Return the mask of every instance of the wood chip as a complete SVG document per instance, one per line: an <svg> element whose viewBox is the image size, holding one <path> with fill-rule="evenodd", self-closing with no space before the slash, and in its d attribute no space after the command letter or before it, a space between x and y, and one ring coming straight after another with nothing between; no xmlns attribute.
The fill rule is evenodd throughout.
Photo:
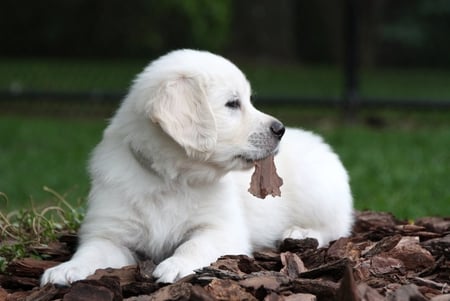
<svg viewBox="0 0 450 301"><path fill-rule="evenodd" d="M340 301L359 301L358 291L356 285L353 275L353 273L352 269L348 264L345 269L344 275L340 283L340 286L337 292L337 300Z"/></svg>
<svg viewBox="0 0 450 301"><path fill-rule="evenodd" d="M280 289L281 285L285 285L289 283L289 278L281 273L273 272L271 273L261 273L250 276L243 280L239 281L240 285L247 289L250 289L254 291L258 290L259 288L263 288L267 289L271 291L277 291Z"/></svg>
<svg viewBox="0 0 450 301"><path fill-rule="evenodd" d="M131 283L136 281L136 268L135 264L130 266L126 266L122 268L118 269L109 268L105 269L99 269L94 272L96 273L92 275L87 278L89 280L99 280L104 277L117 277L121 286L123 286Z"/></svg>
<svg viewBox="0 0 450 301"><path fill-rule="evenodd" d="M417 286L413 284L408 284L410 285L405 285L401 287L395 291L395 296L393 300L398 301L408 301L412 300L417 301L427 301L427 300L419 291Z"/></svg>
<svg viewBox="0 0 450 301"><path fill-rule="evenodd" d="M118 277L109 277L105 276L98 280L81 280L73 283L71 288L68 293L64 296L63 301L79 301L83 300L114 301L119 301L123 299L119 281Z"/></svg>
<svg viewBox="0 0 450 301"><path fill-rule="evenodd" d="M419 272L428 267L433 265L436 262L431 253L420 245L418 237L407 236L402 238L396 246L391 251L387 252L388 256L401 260L405 266L405 268L412 271Z"/></svg>
<svg viewBox="0 0 450 301"><path fill-rule="evenodd" d="M282 273L284 273L291 278L296 278L302 273L306 272L307 270L303 262L297 254L289 252L285 252L280 254L282 265L283 263L283 267L281 270Z"/></svg>
<svg viewBox="0 0 450 301"><path fill-rule="evenodd" d="M297 293L303 293L307 292L314 295L318 297L319 300L335 300L339 286L336 282L320 279L303 279L299 278L294 280L291 289L292 292Z"/></svg>
<svg viewBox="0 0 450 301"><path fill-rule="evenodd" d="M395 247L400 241L402 237L401 235L393 235L395 236L390 236L386 237L381 240L370 249L365 252L361 252L364 257L372 257L380 253L389 251Z"/></svg>
<svg viewBox="0 0 450 301"><path fill-rule="evenodd" d="M257 300L254 296L249 293L242 287L236 283L230 280L226 280L214 279L210 284L205 287L206 291L213 296L216 300L228 300L232 301L247 300L255 301Z"/></svg>
<svg viewBox="0 0 450 301"><path fill-rule="evenodd" d="M250 187L248 191L255 196L259 198L263 199L269 194L273 196L281 196L280 186L281 187L283 183L282 178L278 176L274 162L274 156L272 155L262 160L258 160L254 162L255 170L251 178Z"/></svg>
<svg viewBox="0 0 450 301"><path fill-rule="evenodd" d="M378 291L372 288L368 285L364 283L360 283L357 288L358 293L360 300L371 301L384 301L385 299L383 296L378 293Z"/></svg>
<svg viewBox="0 0 450 301"><path fill-rule="evenodd" d="M144 300L152 301L163 300L190 300L192 285L188 283L176 283L163 287L157 291L150 295Z"/></svg>
<svg viewBox="0 0 450 301"><path fill-rule="evenodd" d="M44 261L36 259L30 258L24 258L19 260L15 260L10 263L7 268L7 272L13 274L17 276L34 277L40 277L45 270L59 264L59 262L51 261Z"/></svg>

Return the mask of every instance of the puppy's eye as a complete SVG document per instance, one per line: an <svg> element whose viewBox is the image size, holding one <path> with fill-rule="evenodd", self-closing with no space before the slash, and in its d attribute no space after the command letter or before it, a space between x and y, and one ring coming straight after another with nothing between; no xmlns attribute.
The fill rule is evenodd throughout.
<svg viewBox="0 0 450 301"><path fill-rule="evenodd" d="M224 105L227 107L233 109L239 109L240 107L240 103L239 99L234 99L229 101Z"/></svg>

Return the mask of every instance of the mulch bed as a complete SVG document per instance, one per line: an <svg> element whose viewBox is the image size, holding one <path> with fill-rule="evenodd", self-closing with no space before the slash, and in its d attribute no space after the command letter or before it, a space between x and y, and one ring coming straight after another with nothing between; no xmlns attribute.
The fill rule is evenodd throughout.
<svg viewBox="0 0 450 301"><path fill-rule="evenodd" d="M269 249L255 253L253 258L245 256L223 256L214 263L173 284L158 284L151 276L155 265L149 260L140 262L137 266L130 266L119 269L99 270L88 279L76 282L70 287L57 287L53 285L39 286L39 278L45 269L71 257L77 237L62 235L60 241L35 251L47 256L49 260L22 259L10 263L6 274L0 275L0 300L134 300L246 300L289 301L332 300L347 301L362 300L373 301L384 300L413 301L430 300L437 301L450 300L450 218L423 218L411 223L396 220L390 213L368 212L358 212L352 237L339 239L326 248L317 248L317 241L312 239L298 240L287 239L276 249Z"/></svg>

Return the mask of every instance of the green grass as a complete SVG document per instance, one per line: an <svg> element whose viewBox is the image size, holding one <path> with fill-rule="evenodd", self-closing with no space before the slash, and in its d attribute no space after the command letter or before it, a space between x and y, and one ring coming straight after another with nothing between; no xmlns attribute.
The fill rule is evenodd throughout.
<svg viewBox="0 0 450 301"><path fill-rule="evenodd" d="M12 59L0 58L0 90L10 89L14 90L75 91L85 90L92 91L126 91L135 75L142 70L150 60L137 60L125 59L109 60L43 59ZM256 95L275 96L341 97L342 93L343 78L341 69L335 66L312 66L296 64L276 64L265 62L252 63L236 61L237 65L246 73ZM361 95L367 97L438 99L450 99L450 70L414 69L405 70L391 69L368 69L361 71Z"/></svg>
<svg viewBox="0 0 450 301"><path fill-rule="evenodd" d="M261 65L243 65L242 68L252 85L253 91L256 96L260 95L276 97L281 96L293 97L297 96L312 97L338 97L343 94L341 87L343 82L341 74L337 68L328 66L313 66L315 67L292 65L293 66Z"/></svg>
<svg viewBox="0 0 450 301"><path fill-rule="evenodd" d="M450 215L450 167L450 117L448 112L420 113L381 111L363 112L358 122L350 126L341 122L334 111L326 110L300 109L296 107L266 107L266 111L277 116L287 124L305 127L316 131L325 136L341 156L351 175L356 207L390 211L400 216L413 218L425 215ZM45 185L63 194L73 203L84 200L89 189L86 167L90 151L101 138L101 133L106 124L103 120L86 119L26 118L0 116L0 191L8 195L9 202L0 200L0 209L7 210L26 207L31 202L42 204L51 202L53 196L42 189ZM141 60L81 60L37 59L0 59L0 90L10 89L14 90L95 91L126 91L135 75L142 70L149 61ZM237 62L247 75L256 94L264 96L288 96L341 97L343 80L341 70L332 66L312 66L243 62ZM450 71L421 69L400 70L384 69L362 70L361 95L369 97L436 99L450 99ZM364 126L364 118L369 116L381 120L382 129Z"/></svg>
<svg viewBox="0 0 450 301"><path fill-rule="evenodd" d="M389 211L402 218L416 218L427 215L450 216L450 187L448 179L450 179L450 112L399 112L386 110L361 112L359 118L353 123L346 123L341 121L340 117L330 110L316 109L280 108L273 110L266 108L271 113L291 125L304 127L323 135L339 155L349 171L356 208ZM365 121L368 117L379 119L382 125L375 127L366 125Z"/></svg>
<svg viewBox="0 0 450 301"><path fill-rule="evenodd" d="M2 89L25 90L62 91L89 91L93 90L110 91L125 91L128 87L135 74L142 71L147 62L134 60L82 60L50 59L0 59L0 86Z"/></svg>
<svg viewBox="0 0 450 301"><path fill-rule="evenodd" d="M55 189L61 193L67 193L72 202L85 197L89 188L86 172L86 165L90 151L101 138L101 131L107 122L101 121L83 121L55 119L19 118L1 116L0 121L0 168L1 172L0 179L0 191L8 196L8 204L0 201L0 208L20 208L31 201L38 202L44 202L52 197L42 189L44 185Z"/></svg>
<svg viewBox="0 0 450 301"><path fill-rule="evenodd" d="M448 113L420 114L404 116L397 113L387 112L382 115L387 125L382 130L365 126L361 123L350 125L342 124L333 112L321 110L296 110L290 108L268 111L291 125L302 125L323 135L341 157L351 176L356 205L357 209L387 210L403 218L415 218L427 215L450 216L450 187L447 182L450 177L450 126ZM52 204L54 196L43 190L43 186L48 186L62 194L74 204L85 199L89 186L86 170L86 164L90 152L101 137L101 132L106 124L104 121L0 117L0 169L2 173L0 179L0 191L8 196L9 202L0 203L0 208L8 210L27 207L31 199L36 204Z"/></svg>
<svg viewBox="0 0 450 301"><path fill-rule="evenodd" d="M450 100L450 70L416 69L378 69L373 70L364 70L361 74L361 95L366 97L398 99L420 99L427 100L431 99L438 100Z"/></svg>
<svg viewBox="0 0 450 301"><path fill-rule="evenodd" d="M375 131L357 127L341 128L338 134L334 131L326 135L341 156L344 163L349 170L352 180L352 187L358 208L390 211L401 217L418 217L424 215L443 215L450 216L450 189L449 185L450 147L450 128L432 129L417 129L413 131L407 131L400 129L379 130Z"/></svg>

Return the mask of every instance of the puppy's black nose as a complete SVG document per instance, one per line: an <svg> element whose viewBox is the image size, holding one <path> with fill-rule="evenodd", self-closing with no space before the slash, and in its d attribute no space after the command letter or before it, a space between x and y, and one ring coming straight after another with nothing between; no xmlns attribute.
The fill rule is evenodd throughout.
<svg viewBox="0 0 450 301"><path fill-rule="evenodd" d="M285 132L285 128L283 124L282 123L278 121L273 121L270 127L270 128L273 134L279 139L281 139Z"/></svg>

